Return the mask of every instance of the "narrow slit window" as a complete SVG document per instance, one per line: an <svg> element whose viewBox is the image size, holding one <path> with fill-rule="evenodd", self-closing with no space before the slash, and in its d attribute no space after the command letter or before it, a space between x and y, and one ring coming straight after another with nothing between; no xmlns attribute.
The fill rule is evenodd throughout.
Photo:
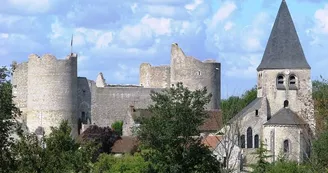
<svg viewBox="0 0 328 173"><path fill-rule="evenodd" d="M255 110L255 115L257 118L259 114L258 110Z"/></svg>
<svg viewBox="0 0 328 173"><path fill-rule="evenodd" d="M256 134L254 137L254 148L259 148L259 135Z"/></svg>
<svg viewBox="0 0 328 173"><path fill-rule="evenodd" d="M247 148L253 148L253 140L252 129L250 126L247 130Z"/></svg>
<svg viewBox="0 0 328 173"><path fill-rule="evenodd" d="M285 155L288 155L290 151L290 146L289 141L287 138L285 141L284 139L283 146L283 151Z"/></svg>

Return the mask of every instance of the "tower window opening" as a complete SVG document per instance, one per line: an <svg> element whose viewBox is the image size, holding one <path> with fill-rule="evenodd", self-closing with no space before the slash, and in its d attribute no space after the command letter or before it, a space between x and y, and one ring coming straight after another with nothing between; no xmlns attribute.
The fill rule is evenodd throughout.
<svg viewBox="0 0 328 173"><path fill-rule="evenodd" d="M297 80L295 75L291 75L289 78L289 89L293 90L297 89L296 84L296 80Z"/></svg>
<svg viewBox="0 0 328 173"><path fill-rule="evenodd" d="M280 85L284 84L284 77L281 75L279 75L277 79L277 83Z"/></svg>
<svg viewBox="0 0 328 173"><path fill-rule="evenodd" d="M199 71L196 73L199 75L201 75L201 72Z"/></svg>
<svg viewBox="0 0 328 173"><path fill-rule="evenodd" d="M287 108L289 104L288 100L285 100L284 103L284 108Z"/></svg>
<svg viewBox="0 0 328 173"><path fill-rule="evenodd" d="M259 117L258 116L259 112L258 111L256 108L255 112L255 116Z"/></svg>
<svg viewBox="0 0 328 173"><path fill-rule="evenodd" d="M290 76L289 81L290 86L291 85L295 85L296 84L296 80L295 76Z"/></svg>

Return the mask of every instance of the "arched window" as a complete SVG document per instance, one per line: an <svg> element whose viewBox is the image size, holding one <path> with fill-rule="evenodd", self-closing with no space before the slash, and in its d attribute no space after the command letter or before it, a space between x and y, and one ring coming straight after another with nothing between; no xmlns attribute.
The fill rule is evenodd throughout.
<svg viewBox="0 0 328 173"><path fill-rule="evenodd" d="M285 89L284 80L284 76L281 74L280 73L277 77L277 89Z"/></svg>
<svg viewBox="0 0 328 173"><path fill-rule="evenodd" d="M247 130L247 148L252 148L253 146L253 142L252 129L250 126Z"/></svg>
<svg viewBox="0 0 328 173"><path fill-rule="evenodd" d="M283 75L278 75L277 80L277 84L279 85L283 85L284 83L284 79Z"/></svg>
<svg viewBox="0 0 328 173"><path fill-rule="evenodd" d="M294 75L290 75L289 80L289 89L297 89L296 84L296 76Z"/></svg>
<svg viewBox="0 0 328 173"><path fill-rule="evenodd" d="M288 155L290 151L290 146L289 141L287 138L285 141L284 139L283 146L283 151L286 157Z"/></svg>
<svg viewBox="0 0 328 173"><path fill-rule="evenodd" d="M288 100L285 100L284 103L284 108L286 108L290 105L289 104Z"/></svg>
<svg viewBox="0 0 328 173"><path fill-rule="evenodd" d="M241 148L245 148L245 135L241 135L240 140L240 146Z"/></svg>
<svg viewBox="0 0 328 173"><path fill-rule="evenodd" d="M259 135L256 134L254 137L254 148L259 148Z"/></svg>

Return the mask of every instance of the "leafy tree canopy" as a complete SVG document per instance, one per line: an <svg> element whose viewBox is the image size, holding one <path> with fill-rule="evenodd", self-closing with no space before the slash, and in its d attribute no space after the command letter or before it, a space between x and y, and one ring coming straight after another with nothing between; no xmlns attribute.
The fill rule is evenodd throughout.
<svg viewBox="0 0 328 173"><path fill-rule="evenodd" d="M251 89L246 91L242 96L232 96L227 99L222 99L221 102L221 107L223 119L224 123L225 123L228 121L245 107L255 99L256 99L257 95L257 90L256 86Z"/></svg>
<svg viewBox="0 0 328 173"><path fill-rule="evenodd" d="M157 172L169 172L173 173L177 172L181 173L186 172L219 172L219 163L211 154L211 152L208 148L201 144L201 139L194 136L199 135L198 127L203 124L204 120L208 116L205 110L205 105L209 103L212 94L207 94L206 88L200 89L202 90L191 91L181 83L177 83L176 87L166 89L162 92L151 92L151 99L155 103L148 108L154 114L150 117L143 119L138 134L141 141L145 148L149 149L149 153L145 155L146 160L151 162Z"/></svg>

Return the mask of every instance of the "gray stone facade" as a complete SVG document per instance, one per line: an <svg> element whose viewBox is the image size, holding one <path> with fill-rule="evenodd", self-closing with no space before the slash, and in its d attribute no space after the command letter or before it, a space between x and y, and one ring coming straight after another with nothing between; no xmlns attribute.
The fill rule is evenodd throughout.
<svg viewBox="0 0 328 173"><path fill-rule="evenodd" d="M300 43L290 14L287 6L286 1L282 1L279 11L271 32L262 60L257 69L257 98L247 106L239 113L223 128L219 131L226 136L235 136L229 142L239 146L242 150L242 160L244 165L255 163L256 159L253 153L259 148L262 140L265 148L270 152L266 154L273 156L267 161L274 162L281 157L298 162L302 162L309 157L310 152L311 141L315 132L314 108L313 104L312 93L311 68L307 62ZM240 171L238 167L236 170Z"/></svg>
<svg viewBox="0 0 328 173"><path fill-rule="evenodd" d="M220 101L220 63L210 61L202 62L194 58L185 56L183 52L176 44L172 44L171 61L171 65L154 67L147 63L140 64L140 85L107 85L102 73L99 74L95 81L82 77L77 77L77 55L72 55L63 60L57 59L51 55L45 55L41 58L36 55L30 55L28 62L24 62L16 65L12 81L14 86L13 93L15 97L14 101L23 113L23 119L27 126L30 132L34 132L37 128L43 126L47 135L50 130L50 126L58 126L59 122L64 119L68 119L73 128L73 135L75 136L85 128L87 124L95 124L99 126L109 126L116 121L124 121L124 135L130 135L131 118L128 113L131 105L139 109L146 109L152 102L150 96L151 91L160 91L164 88L171 87L177 82L183 82L185 86L193 90L207 87L209 92L213 94L212 100L207 107L209 110L218 109Z"/></svg>

